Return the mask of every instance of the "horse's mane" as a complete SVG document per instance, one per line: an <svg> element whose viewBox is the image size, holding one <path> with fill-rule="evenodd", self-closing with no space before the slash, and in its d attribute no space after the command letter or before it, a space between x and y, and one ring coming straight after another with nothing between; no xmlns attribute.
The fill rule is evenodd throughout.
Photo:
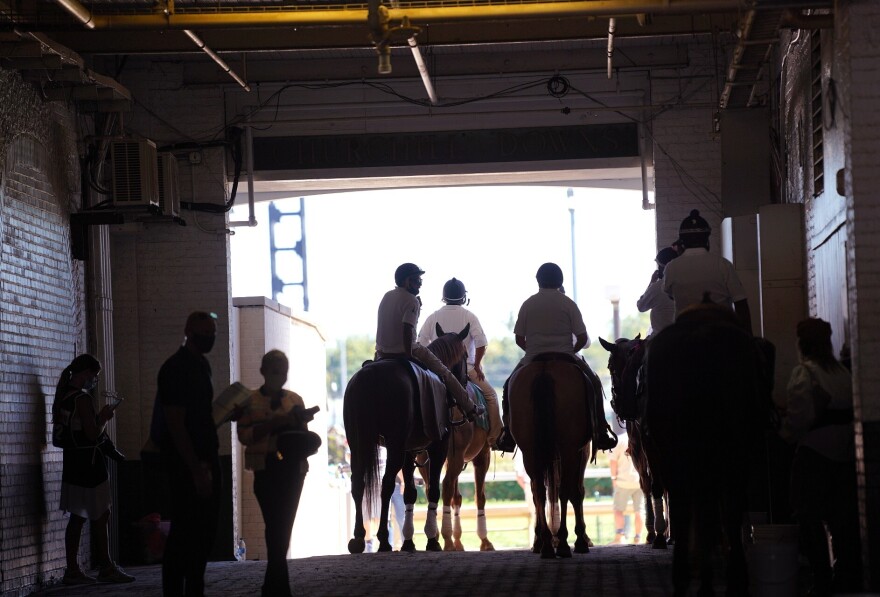
<svg viewBox="0 0 880 597"><path fill-rule="evenodd" d="M455 333L446 333L430 343L427 348L445 364L449 367L453 365L465 357L465 347Z"/></svg>

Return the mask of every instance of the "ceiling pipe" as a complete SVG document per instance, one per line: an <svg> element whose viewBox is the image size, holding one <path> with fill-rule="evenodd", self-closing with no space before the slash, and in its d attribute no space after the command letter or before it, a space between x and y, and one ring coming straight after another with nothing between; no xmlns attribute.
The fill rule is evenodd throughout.
<svg viewBox="0 0 880 597"><path fill-rule="evenodd" d="M420 75L431 103L433 105L438 105L438 99L427 68L422 56L415 37L409 37L407 41L410 47Z"/></svg>
<svg viewBox="0 0 880 597"><path fill-rule="evenodd" d="M94 29L95 27L93 16L90 11L76 0L57 0L58 4L62 7L89 29Z"/></svg>
<svg viewBox="0 0 880 597"><path fill-rule="evenodd" d="M607 78L610 80L612 76L613 65L612 64L614 48L613 46L614 42L615 22L615 18L611 17L609 20L608 36L607 51Z"/></svg>
<svg viewBox="0 0 880 597"><path fill-rule="evenodd" d="M574 0L559 2L541 2L521 4L428 6L388 7L389 21L401 21L406 15L412 22L428 22L458 20L469 21L503 18L525 18L580 16L611 17L634 16L641 14L688 14L738 11L750 4L745 0ZM171 15L163 11L138 14L92 14L76 0L56 0L83 23L98 29L200 29L246 26L250 27L322 24L356 24L368 22L368 9L315 9L303 10L287 9L255 11L187 12L179 8Z"/></svg>
<svg viewBox="0 0 880 597"><path fill-rule="evenodd" d="M782 12L781 21L781 26L786 28L811 30L822 29L834 29L834 17L833 13L829 14L807 15L792 9L788 9Z"/></svg>
<svg viewBox="0 0 880 597"><path fill-rule="evenodd" d="M241 86L244 90L249 92L250 88L248 84L228 66L223 59L212 50L193 32L189 30L185 30L182 32L186 35L216 63L223 70Z"/></svg>

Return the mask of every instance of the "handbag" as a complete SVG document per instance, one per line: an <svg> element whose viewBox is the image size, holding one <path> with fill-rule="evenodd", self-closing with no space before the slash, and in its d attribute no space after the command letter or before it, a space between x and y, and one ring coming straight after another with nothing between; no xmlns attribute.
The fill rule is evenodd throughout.
<svg viewBox="0 0 880 597"><path fill-rule="evenodd" d="M319 435L311 431L305 430L290 430L278 433L276 437L276 444L277 450L281 457L286 460L303 460L316 453L322 444L322 441Z"/></svg>

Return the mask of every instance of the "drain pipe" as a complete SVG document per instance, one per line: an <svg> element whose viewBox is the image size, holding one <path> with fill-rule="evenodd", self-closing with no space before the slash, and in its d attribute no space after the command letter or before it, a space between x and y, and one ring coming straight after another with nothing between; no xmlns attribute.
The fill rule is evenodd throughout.
<svg viewBox="0 0 880 597"><path fill-rule="evenodd" d="M232 228L241 226L254 227L258 224L255 218L255 212L254 179L253 172L254 168L253 153L253 145L252 126L245 126L245 143L247 152L246 161L247 172L248 192L249 219L245 221L228 222L228 227Z"/></svg>
<svg viewBox="0 0 880 597"><path fill-rule="evenodd" d="M414 36L410 36L407 41L410 47L419 72L427 93L432 105L438 105L438 99L427 69L416 40Z"/></svg>
<svg viewBox="0 0 880 597"><path fill-rule="evenodd" d="M191 30L186 29L182 31L188 37L215 62L223 70L228 74L246 91L250 91L249 85L227 65L223 59L212 50Z"/></svg>
<svg viewBox="0 0 880 597"><path fill-rule="evenodd" d="M614 48L613 48L616 19L612 17L609 20L608 36L607 51L607 77L610 81L612 77L612 63Z"/></svg>

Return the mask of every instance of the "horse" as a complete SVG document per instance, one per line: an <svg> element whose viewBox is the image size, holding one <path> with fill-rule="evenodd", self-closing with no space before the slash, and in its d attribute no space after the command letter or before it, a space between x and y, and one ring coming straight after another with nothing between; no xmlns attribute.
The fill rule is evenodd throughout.
<svg viewBox="0 0 880 597"><path fill-rule="evenodd" d="M664 511L664 506L666 490L657 465L660 455L655 447L645 435L642 418L643 404L638 388L641 368L644 359L647 342L638 335L634 339L620 338L613 343L607 341L600 337L600 343L609 353L608 369L611 375L613 398L611 402L614 411L620 420L624 421L629 438L630 454L638 474L642 491L649 498L645 500L645 524L647 531L646 542L652 544L653 549L665 549L667 545L667 534L669 527Z"/></svg>
<svg viewBox="0 0 880 597"><path fill-rule="evenodd" d="M441 527L441 534L444 540L443 551L465 551L461 540L462 532L460 515L462 503L462 498L458 486L459 477L468 462L472 465L474 473L475 497L477 508L477 534L480 539L480 551L495 551L494 546L488 538L485 514L485 481L490 462L491 446L488 441L488 432L477 420L464 422L450 429L449 442L446 458L446 467L441 490L443 509ZM466 387L475 403L479 388L469 381ZM420 470L428 485L425 469L422 468L421 459L416 459ZM436 331L438 337L447 334L437 322Z"/></svg>
<svg viewBox="0 0 880 597"><path fill-rule="evenodd" d="M673 586L675 596L687 595L691 577L691 558L698 560L701 580L700 595L712 595L713 569L711 555L723 536L726 544L726 583L728 595L747 595L748 576L742 540L743 517L748 508L747 495L750 471L756 468L748 448L759 443L770 405L763 387L761 357L756 341L739 324L732 310L713 304L702 304L683 310L675 322L653 337L647 349L647 400L645 418L649 433L661 453L660 472L668 487L671 518L676 524L676 543L673 559Z"/></svg>
<svg viewBox="0 0 880 597"><path fill-rule="evenodd" d="M537 519L533 552L540 553L542 559L572 557L572 551L567 541L568 535L566 520L567 504L571 503L575 516L575 553L588 553L590 545L583 516L584 487L583 482L593 430L592 404L592 385L568 354L554 359L556 355L540 355L534 360L514 371L509 382L511 417L511 431L522 452L525 469L530 478ZM559 526L556 536L557 544L554 550L553 533L548 523L547 506L548 499L550 506L550 521L559 515Z"/></svg>
<svg viewBox="0 0 880 597"><path fill-rule="evenodd" d="M382 440L387 450L386 470L381 482L381 507L377 537L380 543L378 552L391 551L388 529L388 514L390 497L395 488L395 477L402 468L404 479L404 500L406 507L402 551L414 551L412 514L417 495L413 474L415 467L414 453L427 451L429 468L428 499L430 505L424 531L428 538L426 550L440 551L436 519L436 505L439 501L441 464L447 452L448 434L444 433L441 440L432 440L423 429L423 414L417 400L419 395L410 362L400 359L384 359L367 364L352 376L344 394L343 417L351 455L351 491L355 506L354 536L347 545L350 553L364 552L366 532L363 521L363 498L366 493L370 515L378 483L378 445ZM427 347L463 382L466 377L466 351L462 342L469 331L467 327L461 334L449 333L438 338ZM444 429L449 424L448 420L439 422Z"/></svg>

